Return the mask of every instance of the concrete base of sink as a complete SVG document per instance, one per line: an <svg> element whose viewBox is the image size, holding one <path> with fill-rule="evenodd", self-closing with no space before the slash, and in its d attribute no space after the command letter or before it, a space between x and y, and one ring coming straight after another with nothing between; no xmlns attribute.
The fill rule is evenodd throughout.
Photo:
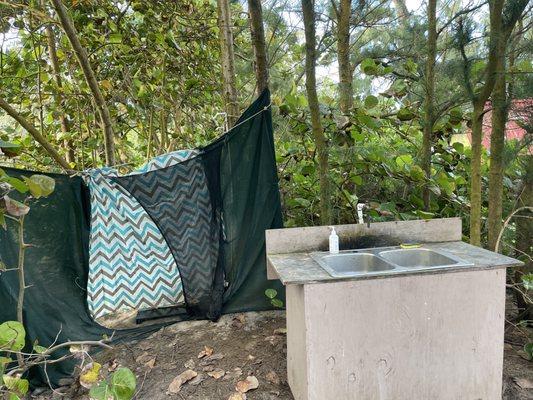
<svg viewBox="0 0 533 400"><path fill-rule="evenodd" d="M288 380L295 400L346 400L351 399L402 400L425 399L439 400L464 399L500 400L504 335L505 271L498 269L417 276L400 276L393 279L346 281L327 284L287 285Z"/></svg>

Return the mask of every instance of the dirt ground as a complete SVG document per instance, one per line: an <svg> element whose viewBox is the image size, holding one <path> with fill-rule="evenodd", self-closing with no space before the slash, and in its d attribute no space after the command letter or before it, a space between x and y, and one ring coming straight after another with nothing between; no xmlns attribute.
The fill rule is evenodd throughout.
<svg viewBox="0 0 533 400"><path fill-rule="evenodd" d="M224 316L218 323L199 321L178 323L167 327L138 342L117 345L114 349L99 354L95 359L103 365L103 370L112 370L120 365L129 367L137 376L137 392L134 399L141 400L183 399L192 400L239 400L245 397L230 397L236 393L236 384L251 375L257 378L258 387L246 392L246 400L293 400L286 379L286 340L284 311L274 312L250 313ZM524 359L522 349L528 337L533 334L532 330L507 324L504 369L503 400L533 399L533 362ZM33 398L41 400L61 399L84 400L88 399L85 388L73 387L63 388L64 395L45 393ZM193 379L183 384L178 393L171 384L177 376L188 369L197 374ZM515 310L510 298L506 317L511 320ZM250 378L253 386L255 378ZM198 358L203 350L203 357Z"/></svg>

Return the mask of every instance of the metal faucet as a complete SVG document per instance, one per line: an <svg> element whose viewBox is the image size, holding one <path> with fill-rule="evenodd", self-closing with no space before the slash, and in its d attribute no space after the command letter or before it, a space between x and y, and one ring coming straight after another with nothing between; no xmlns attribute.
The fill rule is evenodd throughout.
<svg viewBox="0 0 533 400"><path fill-rule="evenodd" d="M369 207L368 206L366 203L358 203L356 207L357 211L358 222L359 224L363 224L365 223L364 220L363 210ZM367 227L370 228L371 218L369 214L367 222Z"/></svg>

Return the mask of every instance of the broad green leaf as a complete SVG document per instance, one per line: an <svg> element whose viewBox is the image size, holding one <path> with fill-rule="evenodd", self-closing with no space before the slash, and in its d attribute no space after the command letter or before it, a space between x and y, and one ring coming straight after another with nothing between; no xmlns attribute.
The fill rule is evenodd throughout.
<svg viewBox="0 0 533 400"><path fill-rule="evenodd" d="M436 181L442 190L444 190L449 197L452 194L455 189L455 181L450 179L449 178L445 173L441 172L436 178Z"/></svg>
<svg viewBox="0 0 533 400"><path fill-rule="evenodd" d="M135 376L131 370L127 368L119 368L112 374L111 381L111 388L115 396L115 400L130 400L133 396L135 392L136 384L136 380Z"/></svg>
<svg viewBox="0 0 533 400"><path fill-rule="evenodd" d="M430 212L428 212L421 210L417 210L416 213L418 216L424 219L430 219L434 218L435 214Z"/></svg>
<svg viewBox="0 0 533 400"><path fill-rule="evenodd" d="M111 33L109 36L109 43L118 44L120 44L122 41L122 34L118 33Z"/></svg>
<svg viewBox="0 0 533 400"><path fill-rule="evenodd" d="M0 140L0 148L7 148L5 149L13 148L17 148L22 147L18 144L17 144L10 142L5 141L1 139Z"/></svg>
<svg viewBox="0 0 533 400"><path fill-rule="evenodd" d="M354 183L354 184L358 186L363 184L363 180L362 176L353 174L351 174L350 177L350 181Z"/></svg>
<svg viewBox="0 0 533 400"><path fill-rule="evenodd" d="M36 341L33 346L33 351L36 353L41 354L47 351L48 349L46 347L39 345L37 341Z"/></svg>
<svg viewBox="0 0 533 400"><path fill-rule="evenodd" d="M53 178L43 175L32 175L29 179L33 186L37 186L39 191L40 195L41 196L45 197L49 195L54 191L55 187L55 181ZM31 186L30 189L31 192Z"/></svg>
<svg viewBox="0 0 533 400"><path fill-rule="evenodd" d="M408 121L413 119L417 116L416 115L414 112L407 108L401 108L397 113L397 118L401 121Z"/></svg>
<svg viewBox="0 0 533 400"><path fill-rule="evenodd" d="M14 351L18 351L22 350L25 344L25 330L23 326L20 322L16 321L6 321L0 325L0 349L6 349Z"/></svg>
<svg viewBox="0 0 533 400"><path fill-rule="evenodd" d="M458 108L453 108L455 109L450 110L449 114L450 118L450 123L454 125L458 124L459 123L463 120L463 114L462 110Z"/></svg>
<svg viewBox="0 0 533 400"><path fill-rule="evenodd" d="M528 273L530 274L526 274L522 275L522 281L523 285L526 290L533 290L533 273Z"/></svg>
<svg viewBox="0 0 533 400"><path fill-rule="evenodd" d="M396 159L396 163L398 166L399 167L403 169L405 166L409 166L413 164L413 160L412 156L408 154L403 154L405 155L398 156Z"/></svg>
<svg viewBox="0 0 533 400"><path fill-rule="evenodd" d="M0 356L0 388L3 384L3 375L5 371L6 367L6 365L12 362L13 361L12 359L8 357Z"/></svg>
<svg viewBox="0 0 533 400"><path fill-rule="evenodd" d="M8 390L19 396L24 396L28 392L29 386L29 382L25 379L19 377L6 375L4 374L2 378L3 379L3 383Z"/></svg>
<svg viewBox="0 0 533 400"><path fill-rule="evenodd" d="M92 387L89 392L89 396L91 400L106 400L113 399L113 394L110 387L107 382L103 381L104 382L101 382L97 385Z"/></svg>
<svg viewBox="0 0 533 400"><path fill-rule="evenodd" d="M378 105L379 102L377 97L372 95L370 95L366 97L364 101L365 107L371 109Z"/></svg>
<svg viewBox="0 0 533 400"><path fill-rule="evenodd" d="M36 198L40 198L42 194L40 186L29 178L27 177L23 177L23 179L27 186L32 196Z"/></svg>
<svg viewBox="0 0 533 400"><path fill-rule="evenodd" d="M0 227L4 229L5 231L7 228L7 226L4 211L2 210L0 210Z"/></svg>
<svg viewBox="0 0 533 400"><path fill-rule="evenodd" d="M378 67L374 60L372 59L366 58L368 59L365 59L361 62L360 67L363 72L368 75L376 75L378 71Z"/></svg>
<svg viewBox="0 0 533 400"><path fill-rule="evenodd" d="M425 174L421 167L417 165L412 166L412 167L410 171L410 175L412 179L416 181L420 181L424 180L425 176Z"/></svg>
<svg viewBox="0 0 533 400"><path fill-rule="evenodd" d="M284 306L284 302L279 299L275 298L271 300L271 304L275 307L279 308L283 308Z"/></svg>
<svg viewBox="0 0 533 400"><path fill-rule="evenodd" d="M17 178L11 177L7 175L3 175L5 176L0 177L0 182L5 182L12 186L14 189L21 193L25 193L29 190L28 189L27 185L21 180Z"/></svg>
<svg viewBox="0 0 533 400"><path fill-rule="evenodd" d="M408 59L405 63L404 66L406 70L407 71L412 74L415 74L417 71L417 65L412 59Z"/></svg>
<svg viewBox="0 0 533 400"><path fill-rule="evenodd" d="M294 199L296 203L304 207L309 207L311 204L312 203L308 200L304 198L296 198Z"/></svg>
<svg viewBox="0 0 533 400"><path fill-rule="evenodd" d="M270 299L274 299L277 295L277 291L274 289L268 288L270 289L266 289L265 292L266 297L268 297Z"/></svg>

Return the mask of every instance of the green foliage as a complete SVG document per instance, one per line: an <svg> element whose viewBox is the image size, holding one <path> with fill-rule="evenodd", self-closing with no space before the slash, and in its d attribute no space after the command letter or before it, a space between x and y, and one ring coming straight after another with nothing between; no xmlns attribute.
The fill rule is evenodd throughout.
<svg viewBox="0 0 533 400"><path fill-rule="evenodd" d="M0 395L5 392L8 399L19 399L25 396L29 388L29 381L17 375L11 375L5 374L6 368L13 360L9 357L1 354L6 353L8 356L12 352L21 352L25 345L25 330L22 324L16 321L6 321L0 325Z"/></svg>
<svg viewBox="0 0 533 400"><path fill-rule="evenodd" d="M2 378L2 385L7 389L8 393L8 399L13 400L22 398L28 391L29 387L29 383L28 380L15 376L10 376L4 374Z"/></svg>
<svg viewBox="0 0 533 400"><path fill-rule="evenodd" d="M277 299L278 291L274 289L270 288L265 290L265 295L269 300L272 305L273 306L277 308L282 308L285 306L284 305L283 301L278 298Z"/></svg>
<svg viewBox="0 0 533 400"><path fill-rule="evenodd" d="M0 325L0 350L21 351L25 344L25 330L22 324L16 321L6 321Z"/></svg>
<svg viewBox="0 0 533 400"><path fill-rule="evenodd" d="M134 396L136 385L136 379L134 374L127 368L120 368L113 372L110 378L101 382L92 388L89 393L90 398L94 400L107 400L111 399L116 400L129 400Z"/></svg>
<svg viewBox="0 0 533 400"><path fill-rule="evenodd" d="M22 177L33 197L38 198L42 197L46 197L51 194L54 190L55 186L55 182L53 178L43 175L32 175L30 178Z"/></svg>
<svg viewBox="0 0 533 400"><path fill-rule="evenodd" d="M526 274L522 275L522 283L525 289L533 291L533 273L528 273L530 274Z"/></svg>

